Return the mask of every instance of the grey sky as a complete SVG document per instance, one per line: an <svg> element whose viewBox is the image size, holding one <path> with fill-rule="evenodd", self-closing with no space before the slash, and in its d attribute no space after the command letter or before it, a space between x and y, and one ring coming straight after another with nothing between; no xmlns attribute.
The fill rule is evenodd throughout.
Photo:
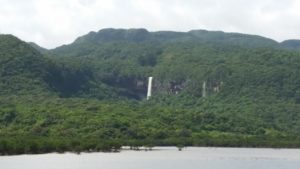
<svg viewBox="0 0 300 169"><path fill-rule="evenodd" d="M98 31L99 29L111 27L116 28L145 28L151 31L163 30L186 31L193 29L222 30L228 32L236 32L262 35L280 41L287 39L300 39L300 0L0 0L0 33L9 34L13 34L26 41L32 41L44 47L51 48L65 44L71 43L77 37L92 31Z"/></svg>

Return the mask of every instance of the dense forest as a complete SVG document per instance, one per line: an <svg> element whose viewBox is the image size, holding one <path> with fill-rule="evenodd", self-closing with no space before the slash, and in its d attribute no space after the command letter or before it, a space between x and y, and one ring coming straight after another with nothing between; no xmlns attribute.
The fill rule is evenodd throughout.
<svg viewBox="0 0 300 169"><path fill-rule="evenodd" d="M148 147L159 146L222 146L245 147L300 147L300 44L298 40L288 40L281 43L260 36L216 31L195 30L187 32L174 32L170 31L150 32L144 29L104 29L97 32L92 32L76 39L73 43L49 50L41 47L34 43L27 43L11 35L0 35L0 154L12 154L58 152L71 151L77 152L86 151L118 151L122 145L136 149L142 146ZM150 100L146 100L148 76L153 76L153 92Z"/></svg>

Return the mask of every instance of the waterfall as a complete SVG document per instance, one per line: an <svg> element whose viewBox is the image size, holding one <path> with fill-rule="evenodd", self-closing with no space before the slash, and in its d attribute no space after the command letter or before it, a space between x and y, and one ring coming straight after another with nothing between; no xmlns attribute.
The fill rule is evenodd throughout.
<svg viewBox="0 0 300 169"><path fill-rule="evenodd" d="M202 97L204 97L205 99L206 95L206 81L204 81L202 85Z"/></svg>
<svg viewBox="0 0 300 169"><path fill-rule="evenodd" d="M147 100L149 100L151 96L152 86L152 81L153 77L149 77L148 84L147 96Z"/></svg>

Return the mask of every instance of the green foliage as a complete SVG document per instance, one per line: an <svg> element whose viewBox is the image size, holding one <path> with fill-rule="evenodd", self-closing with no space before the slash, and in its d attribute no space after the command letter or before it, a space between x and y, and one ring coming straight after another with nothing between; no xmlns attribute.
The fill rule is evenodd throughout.
<svg viewBox="0 0 300 169"><path fill-rule="evenodd" d="M57 152L71 151L75 152L90 151L118 151L123 144L135 149L141 146L152 147L156 145L195 146L243 146L266 147L300 147L300 119L300 52L281 49L273 40L260 37L240 34L228 34L221 32L193 31L187 33L173 32L159 32L151 33L143 29L121 30L107 29L78 38L73 44L64 46L48 51L43 55L29 45L10 35L0 35L0 154L9 154ZM145 100L148 76L154 76L153 95L149 101ZM204 81L206 85L207 97L202 97Z"/></svg>

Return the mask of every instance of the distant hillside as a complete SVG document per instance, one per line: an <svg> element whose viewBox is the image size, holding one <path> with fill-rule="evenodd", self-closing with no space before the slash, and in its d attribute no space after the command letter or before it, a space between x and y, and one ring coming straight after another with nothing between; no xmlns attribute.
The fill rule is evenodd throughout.
<svg viewBox="0 0 300 169"><path fill-rule="evenodd" d="M101 43L116 42L124 41L131 42L147 42L145 41L154 42L166 43L175 42L202 42L225 43L223 44L232 42L234 45L247 46L249 47L254 46L258 47L265 46L272 46L277 44L276 41L262 37L253 35L249 35L236 33L226 33L219 31L194 30L193 31L185 32L160 31L156 32L149 32L145 29L103 29L97 32L91 32L84 36L77 38L74 43L80 43L91 42L101 44Z"/></svg>
<svg viewBox="0 0 300 169"><path fill-rule="evenodd" d="M207 84L206 94L216 97L225 97L241 95L248 96L256 94L256 97L274 97L280 99L297 99L298 85L299 81L298 74L299 53L280 49L279 45L274 41L260 36L198 30L187 32L171 32L167 31L155 32L149 32L144 29L104 29L78 38L74 43L56 48L47 52L52 57L45 57L36 50L44 50L33 44L29 45L10 35L1 35L2 61L9 60L2 69L2 85L7 84L17 85L21 91L24 86L35 88L31 83L5 82L25 78L29 81L35 82L50 92L58 94L63 97L112 98L143 99L146 92L147 76L154 76L155 80L154 87L154 92L160 95L179 93L188 96L193 95L201 98L203 82ZM293 44L296 48L295 41L288 41L281 44ZM8 72L13 72L17 78L13 78ZM220 94L215 95L216 90ZM10 90L15 91L15 87Z"/></svg>
<svg viewBox="0 0 300 169"><path fill-rule="evenodd" d="M29 42L27 43L38 51L43 54L47 53L48 49L42 47L33 42Z"/></svg>
<svg viewBox="0 0 300 169"><path fill-rule="evenodd" d="M154 91L160 93L171 93L169 91L180 90L184 93L201 96L202 89L201 88L203 82L207 82L208 93L212 93L216 88L220 88L222 83L222 89L231 86L231 92L221 91L221 93L236 94L242 90L250 95L257 94L261 96L271 95L278 97L289 97L283 92L287 92L285 86L292 82L293 90L298 90L297 84L299 83L298 78L294 72L298 72L297 66L299 58L296 53L283 50L276 41L258 36L233 33L213 32L202 30L196 30L185 33L183 32L149 32L144 29L105 29L98 32L92 32L84 36L80 37L73 43L69 45L65 45L50 51L53 55L58 55L57 59L63 58L67 58L74 61L78 60L88 66L92 73L93 80L96 84L99 83L107 85L117 90L122 90L125 95L130 98L141 98L145 97L146 89L146 80L148 76L154 76L155 80L155 87ZM258 88L251 88L258 85L262 87L262 91ZM264 93L271 90L275 93ZM94 87L89 86L89 91Z"/></svg>
<svg viewBox="0 0 300 169"><path fill-rule="evenodd" d="M281 46L282 46L287 49L289 49L300 50L300 40L285 40L287 41L283 41L281 44Z"/></svg>
<svg viewBox="0 0 300 169"><path fill-rule="evenodd" d="M161 44L178 43L204 43L213 44L234 45L244 47L277 47L278 43L274 40L254 35L250 35L235 33L226 33L218 31L195 30L188 32L177 32L167 31L149 32L145 29L110 29L103 29L97 32L91 32L88 34L80 37L75 40L75 42L70 45L65 45L52 50L53 53L68 53L68 51L73 50L83 53L93 49L97 45L112 43L128 42L133 43L157 43Z"/></svg>

